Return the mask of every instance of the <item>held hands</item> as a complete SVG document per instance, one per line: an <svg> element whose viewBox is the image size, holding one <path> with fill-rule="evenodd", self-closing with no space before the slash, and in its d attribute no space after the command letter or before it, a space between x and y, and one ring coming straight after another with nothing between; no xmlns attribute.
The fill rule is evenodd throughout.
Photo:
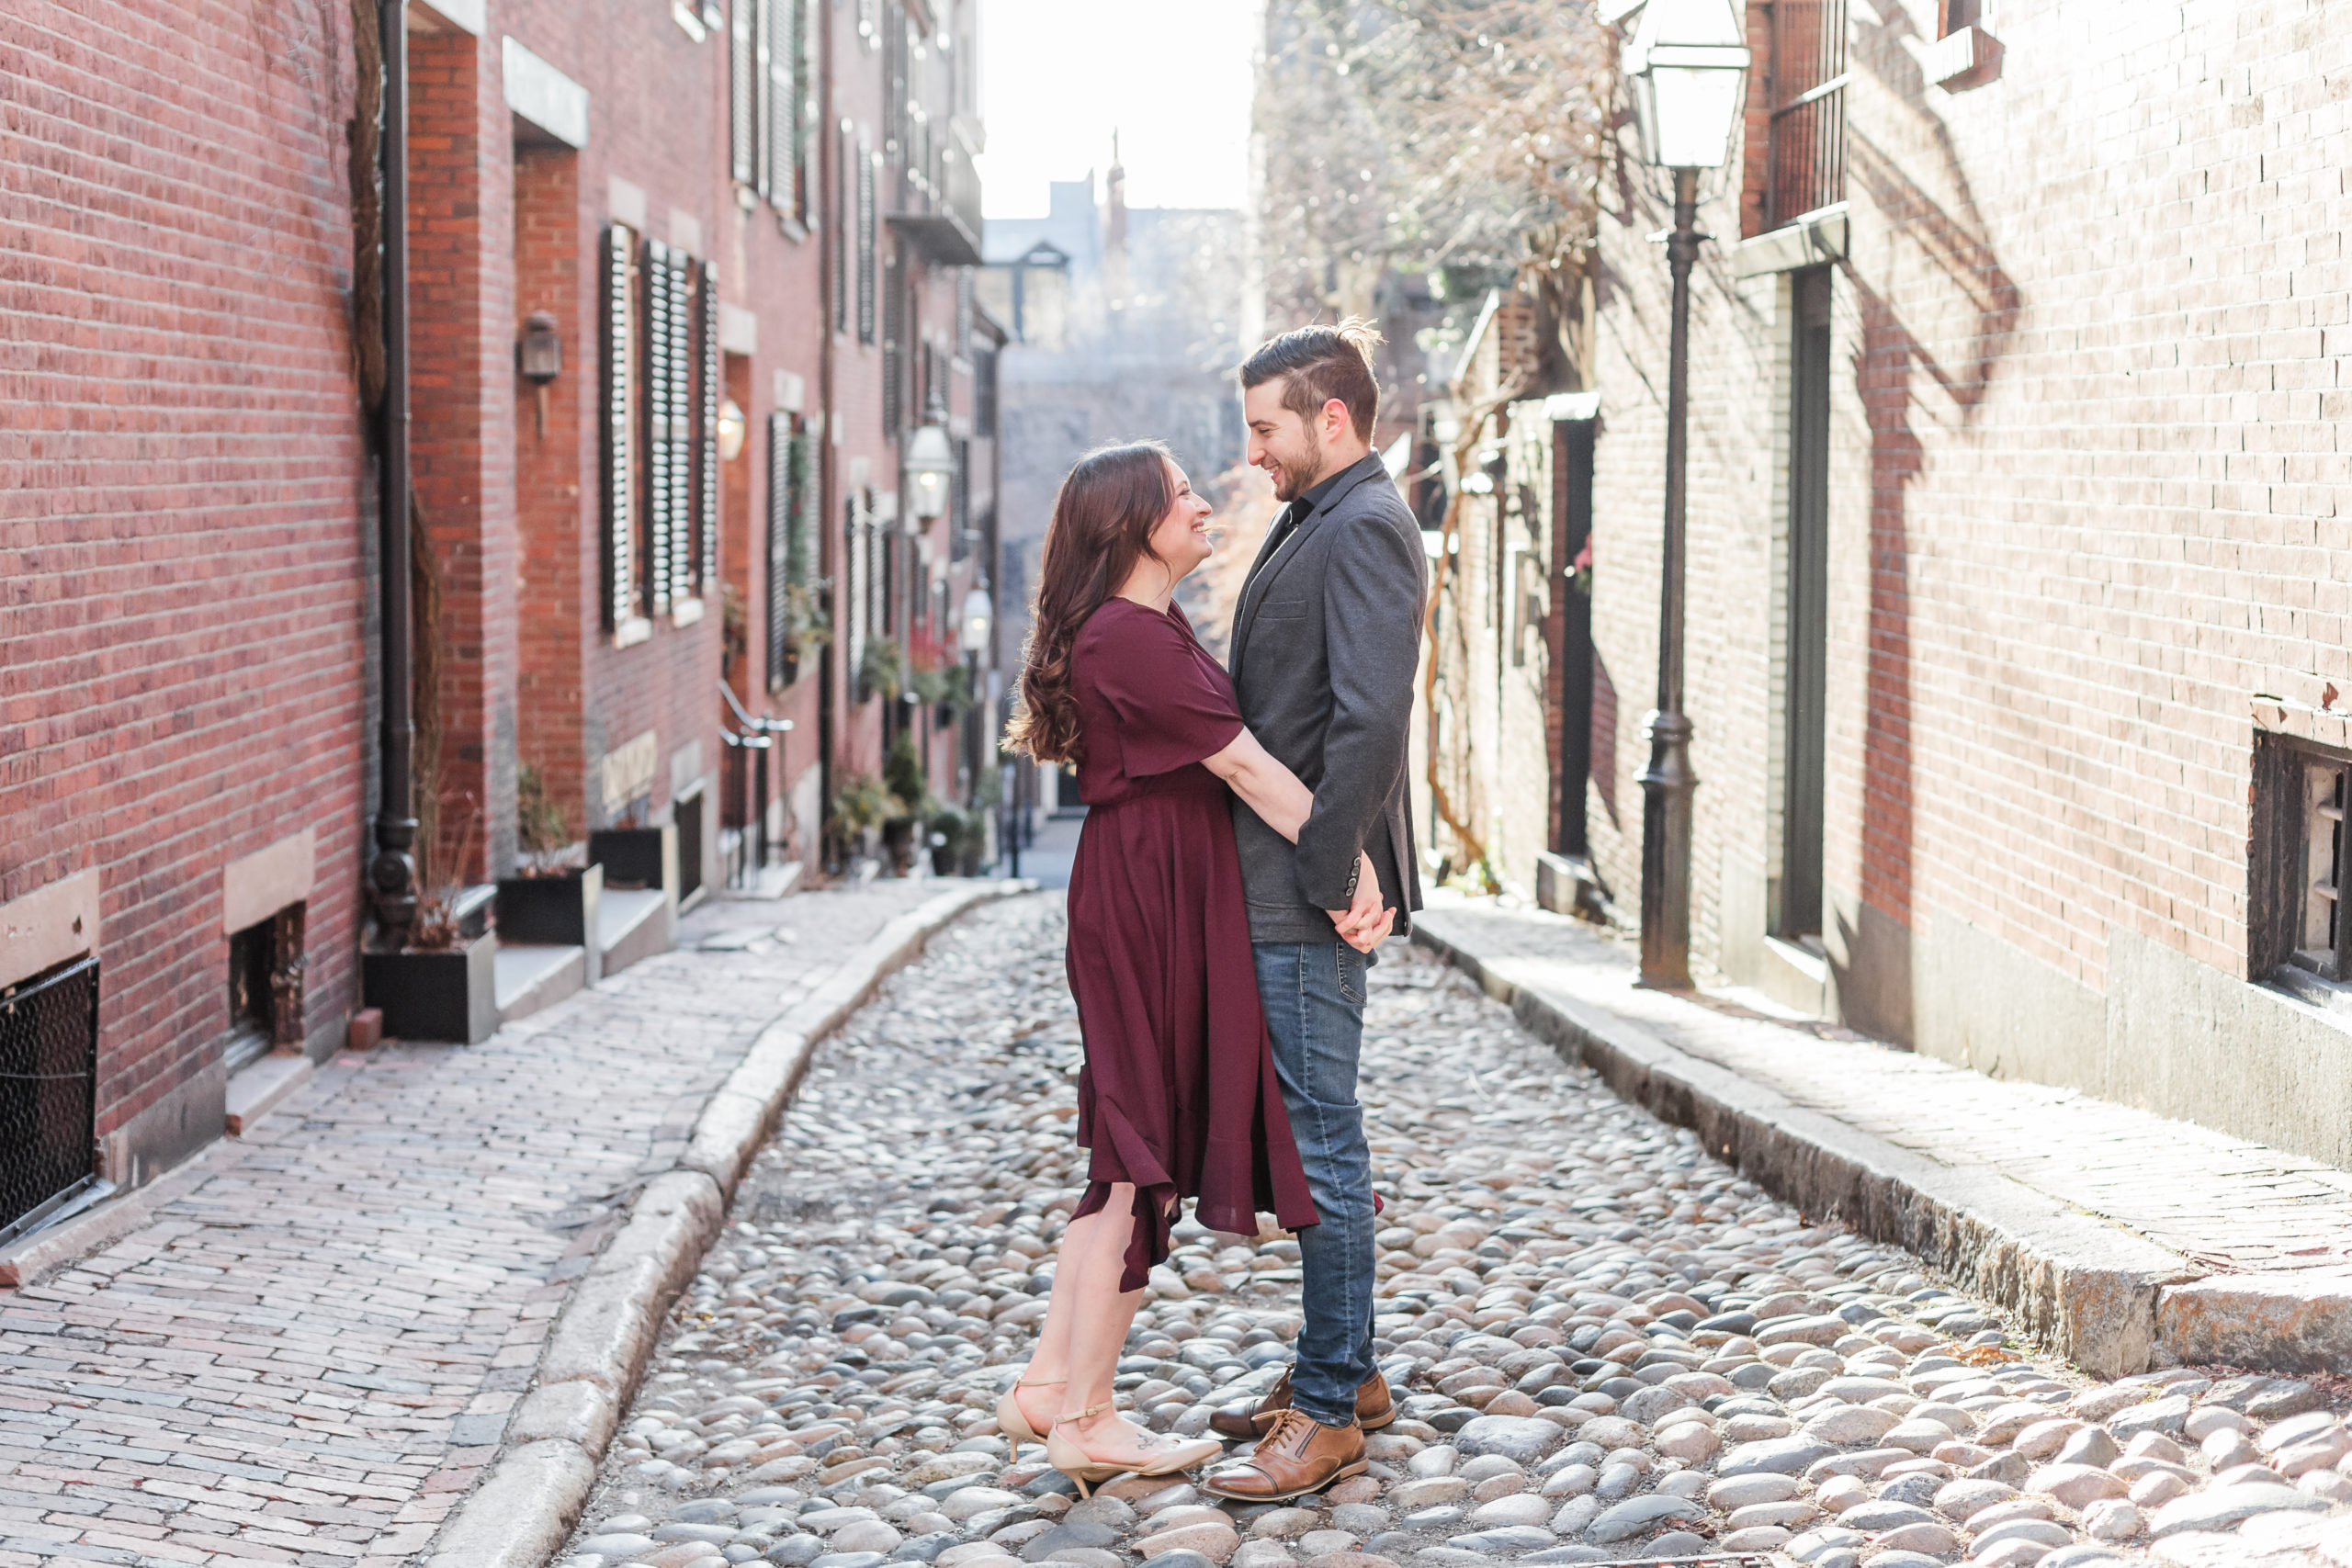
<svg viewBox="0 0 2352 1568"><path fill-rule="evenodd" d="M1348 909L1328 911L1341 940L1359 951L1369 953L1389 935L1394 923L1395 910L1385 908L1377 874L1368 853L1360 853L1358 874L1352 902Z"/></svg>

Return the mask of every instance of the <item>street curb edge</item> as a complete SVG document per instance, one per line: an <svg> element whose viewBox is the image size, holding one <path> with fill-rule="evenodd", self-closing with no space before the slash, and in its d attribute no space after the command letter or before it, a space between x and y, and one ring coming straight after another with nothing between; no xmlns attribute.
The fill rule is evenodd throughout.
<svg viewBox="0 0 2352 1568"><path fill-rule="evenodd" d="M517 1406L497 1456L416 1560L424 1568L543 1568L566 1540L593 1489L604 1455L660 1337L662 1319L722 1226L736 1185L808 1069L817 1046L868 1001L886 978L921 955L932 937L978 905L1035 891L1034 882L1005 880L950 890L896 918L817 987L763 1027L733 1072L706 1102L687 1148L672 1169L647 1181L622 1226L609 1238L569 1292L543 1348L530 1390Z"/></svg>
<svg viewBox="0 0 2352 1568"><path fill-rule="evenodd" d="M1679 1049L1628 1020L1515 975L1512 960L1482 958L1471 946L1417 918L1411 939L1467 974L1564 1058L1589 1066L1621 1097L1669 1122L1696 1130L1710 1151L1812 1217L1834 1218L1872 1239L1901 1244L2016 1316L2029 1334L2091 1371L2110 1378L2145 1370L2159 1342L2159 1305L2164 1288L2196 1280L2202 1271L2170 1250L2029 1188L1945 1166L1787 1100L1773 1089Z"/></svg>

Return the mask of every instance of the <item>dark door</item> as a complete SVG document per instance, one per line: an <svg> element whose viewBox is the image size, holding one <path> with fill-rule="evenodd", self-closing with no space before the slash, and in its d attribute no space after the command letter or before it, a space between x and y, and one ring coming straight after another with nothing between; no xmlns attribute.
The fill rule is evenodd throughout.
<svg viewBox="0 0 2352 1568"><path fill-rule="evenodd" d="M1817 939L1822 929L1829 397L1831 271L1822 266L1799 272L1793 277L1786 669L1786 731L1781 867L1773 934L1792 942Z"/></svg>
<svg viewBox="0 0 2352 1568"><path fill-rule="evenodd" d="M1555 722L1551 738L1554 794L1552 848L1556 854L1579 858L1588 856L1587 785L1591 765L1593 667L1590 600L1576 565L1590 539L1596 421L1582 418L1554 423L1554 493L1550 589L1557 640L1551 662Z"/></svg>

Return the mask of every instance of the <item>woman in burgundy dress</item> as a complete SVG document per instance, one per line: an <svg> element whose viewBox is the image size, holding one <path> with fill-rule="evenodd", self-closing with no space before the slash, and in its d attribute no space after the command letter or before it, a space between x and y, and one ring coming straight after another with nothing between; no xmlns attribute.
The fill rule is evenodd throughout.
<svg viewBox="0 0 2352 1568"><path fill-rule="evenodd" d="M1112 1411L1112 1380L1149 1269L1165 1258L1180 1199L1193 1196L1203 1225L1250 1235L1262 1211L1290 1229L1317 1223L1278 1084L1256 983L1227 790L1237 793L1268 823L1294 839L1311 810L1311 793L1242 726L1227 673L1200 645L1171 597L1178 581L1210 556L1209 513L1162 446L1146 442L1091 453L1065 478L1049 526L1011 746L1039 761L1074 765L1088 814L1069 879L1067 966L1085 1043L1077 1139L1091 1149L1090 1183L1063 1236L1047 1316L1033 1360L999 1404L998 1422L1014 1446L1045 1438L1050 1461L1084 1485L1115 1473L1165 1474L1200 1463L1220 1451L1216 1440L1169 1444ZM1386 930L1370 865L1340 935L1368 949Z"/></svg>

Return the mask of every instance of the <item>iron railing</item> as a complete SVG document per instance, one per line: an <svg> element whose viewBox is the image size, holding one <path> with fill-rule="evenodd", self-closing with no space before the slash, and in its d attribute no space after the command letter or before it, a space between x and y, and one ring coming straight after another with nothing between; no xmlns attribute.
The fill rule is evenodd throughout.
<svg viewBox="0 0 2352 1568"><path fill-rule="evenodd" d="M1775 0L1771 12L1770 176L1767 193L1767 226L1776 228L1845 199L1845 87L1848 83L1846 0Z"/></svg>
<svg viewBox="0 0 2352 1568"><path fill-rule="evenodd" d="M11 987L0 988L0 1244L29 1233L74 1203L96 1184L95 1125L99 961L92 954Z"/></svg>
<svg viewBox="0 0 2352 1568"><path fill-rule="evenodd" d="M722 825L733 832L722 844L728 886L734 890L754 889L783 845L771 840L767 829L772 795L771 760L780 756L783 736L795 728L792 720L753 716L723 681L718 687L726 707L741 729L740 733L722 723L720 735L727 748L725 795L722 804Z"/></svg>

